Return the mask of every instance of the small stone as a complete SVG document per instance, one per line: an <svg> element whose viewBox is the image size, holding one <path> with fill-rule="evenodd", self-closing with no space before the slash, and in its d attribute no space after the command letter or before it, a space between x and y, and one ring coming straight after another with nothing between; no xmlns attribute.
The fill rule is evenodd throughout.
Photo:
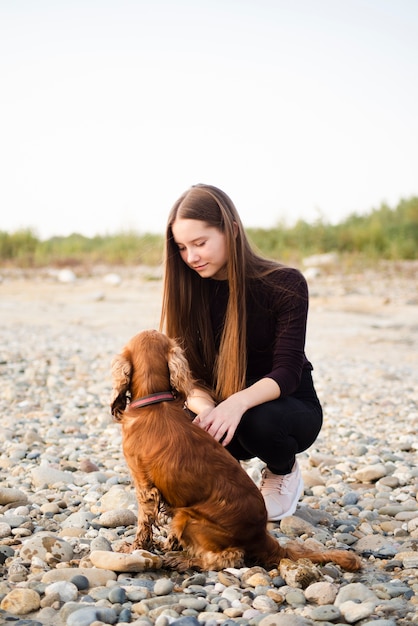
<svg viewBox="0 0 418 626"><path fill-rule="evenodd" d="M100 509L102 512L125 509L129 509L129 508L137 505L136 497L134 491L127 491L120 485L115 485L106 493L101 497L100 504Z"/></svg>
<svg viewBox="0 0 418 626"><path fill-rule="evenodd" d="M218 578L220 582L226 586L233 586L235 585L240 586L240 582L239 578L230 572L229 572L225 570L220 570L218 573Z"/></svg>
<svg viewBox="0 0 418 626"><path fill-rule="evenodd" d="M351 624L359 621L370 616L374 612L376 605L376 603L372 601L361 602L359 603L352 600L348 600L348 601L341 603L338 608L346 621Z"/></svg>
<svg viewBox="0 0 418 626"><path fill-rule="evenodd" d="M341 617L341 612L337 606L324 604L312 608L310 615L313 620L324 622L326 621L331 622L335 621Z"/></svg>
<svg viewBox="0 0 418 626"><path fill-rule="evenodd" d="M361 482L366 483L376 482L378 480L386 476L387 472L385 465L382 463L377 463L375 464L367 465L355 471L354 474L355 478Z"/></svg>
<svg viewBox="0 0 418 626"><path fill-rule="evenodd" d="M45 595L53 594L57 594L62 602L67 602L76 600L78 596L78 589L76 585L70 582L62 581L52 583L45 588Z"/></svg>
<svg viewBox="0 0 418 626"><path fill-rule="evenodd" d="M79 510L67 516L65 520L61 524L61 529L75 528L79 528L88 529L90 526L92 521L95 517L94 514L88 511Z"/></svg>
<svg viewBox="0 0 418 626"><path fill-rule="evenodd" d="M289 516L282 519L280 523L280 530L288 536L293 537L297 537L305 534L311 536L315 533L315 527L309 522L297 516Z"/></svg>
<svg viewBox="0 0 418 626"><path fill-rule="evenodd" d="M199 573L191 576L185 579L182 583L182 587L185 588L195 585L202 585L202 586L206 584L206 578L204 574Z"/></svg>
<svg viewBox="0 0 418 626"><path fill-rule="evenodd" d="M9 524L2 522L0 522L0 539L3 539L10 536L12 532L12 530Z"/></svg>
<svg viewBox="0 0 418 626"><path fill-rule="evenodd" d="M157 596L161 596L170 594L174 588L174 584L172 580L165 578L161 578L157 580L156 581L154 587L154 592Z"/></svg>
<svg viewBox="0 0 418 626"><path fill-rule="evenodd" d="M290 614L280 613L269 615L258 621L258 626L312 626L312 621L302 616Z"/></svg>
<svg viewBox="0 0 418 626"><path fill-rule="evenodd" d="M18 489L5 487L0 487L0 505L7 505L16 502L22 503L23 502L27 502L28 499L26 494L22 491Z"/></svg>
<svg viewBox="0 0 418 626"><path fill-rule="evenodd" d="M273 613L277 611L277 605L275 601L266 595L259 595L255 597L252 605L254 609L256 609L264 613Z"/></svg>
<svg viewBox="0 0 418 626"><path fill-rule="evenodd" d="M90 553L90 560L94 567L101 568L118 572L139 572L151 569L160 569L162 566L162 558L144 550L136 550L130 553L119 553L104 551L94 551Z"/></svg>
<svg viewBox="0 0 418 626"><path fill-rule="evenodd" d="M8 578L10 582L21 582L27 580L28 576L28 569L20 562L17 560L11 563L8 567Z"/></svg>
<svg viewBox="0 0 418 626"><path fill-rule="evenodd" d="M368 555L366 554L370 553L383 556L392 557L396 555L397 549L392 540L385 536L373 534L359 539L355 545L356 552Z"/></svg>
<svg viewBox="0 0 418 626"><path fill-rule="evenodd" d="M80 591L87 590L89 587L89 581L87 577L82 575L76 575L71 578L70 582L74 584L77 588Z"/></svg>
<svg viewBox="0 0 418 626"><path fill-rule="evenodd" d="M109 601L113 604L123 604L126 600L127 597L125 589L121 587L117 586L110 588L110 590L108 596Z"/></svg>
<svg viewBox="0 0 418 626"><path fill-rule="evenodd" d="M377 605L378 599L376 594L363 583L350 583L340 588L336 598L334 604L339 607L343 603L347 601L351 600L362 603L367 601L376 602Z"/></svg>
<svg viewBox="0 0 418 626"><path fill-rule="evenodd" d="M260 572L256 572L251 576L245 579L246 584L252 587L263 586L268 586L271 584L271 580L268 574L266 573Z"/></svg>
<svg viewBox="0 0 418 626"><path fill-rule="evenodd" d="M280 575L286 582L286 584L292 587L305 588L319 579L320 575L316 566L306 559L301 559L295 562L285 558L280 561L279 567Z"/></svg>
<svg viewBox="0 0 418 626"><path fill-rule="evenodd" d="M396 555L396 559L402 561L403 567L406 568L418 568L418 552L412 551L406 551L402 552L398 552Z"/></svg>
<svg viewBox="0 0 418 626"><path fill-rule="evenodd" d="M137 518L134 512L128 509L117 509L115 510L107 511L102 514L97 520L99 524L108 528L115 528L121 526L126 526L135 525L137 522Z"/></svg>
<svg viewBox="0 0 418 626"><path fill-rule="evenodd" d="M173 621L171 621L171 626L200 626L200 622L194 617L189 616L185 616Z"/></svg>
<svg viewBox="0 0 418 626"><path fill-rule="evenodd" d="M68 484L73 483L74 477L72 473L67 471L58 470L46 465L47 466L42 466L32 469L30 474L32 481L34 487L42 489L46 486L48 487L60 483Z"/></svg>
<svg viewBox="0 0 418 626"><path fill-rule="evenodd" d="M89 459L84 459L80 461L79 467L80 471L88 473L99 471L100 468L94 463Z"/></svg>
<svg viewBox="0 0 418 626"><path fill-rule="evenodd" d="M117 621L117 614L113 609L97 607L83 607L79 605L78 609L69 614L66 622L66 626L92 626L93 623L98 621L104 624L115 624Z"/></svg>
<svg viewBox="0 0 418 626"><path fill-rule="evenodd" d="M282 604L284 601L284 595L274 588L272 588L267 590L266 595L272 599L277 603L275 604Z"/></svg>
<svg viewBox="0 0 418 626"><path fill-rule="evenodd" d="M89 582L89 587L93 588L99 586L105 586L110 581L116 580L116 575L113 571L96 568L60 568L51 570L45 573L41 579L42 583L50 584L50 583L62 580L70 581L75 576L81 575L87 578Z"/></svg>
<svg viewBox="0 0 418 626"><path fill-rule="evenodd" d="M185 607L189 609L192 609L198 612L204 611L208 604L206 599L204 598L190 596L188 597L180 598L179 603L180 605Z"/></svg>
<svg viewBox="0 0 418 626"><path fill-rule="evenodd" d="M40 595L35 591L28 588L16 588L11 591L2 599L0 608L14 615L24 615L40 609Z"/></svg>
<svg viewBox="0 0 418 626"><path fill-rule="evenodd" d="M286 603L290 605L291 606L302 606L306 604L306 599L304 594L301 590L297 589L293 589L293 590L286 592L285 597Z"/></svg>
<svg viewBox="0 0 418 626"><path fill-rule="evenodd" d="M69 562L73 557L73 549L71 545L62 539L56 536L50 535L47 533L38 533L25 541L20 550L20 556L26 560L30 561L35 556L45 560L47 555L51 555L53 559L59 562Z"/></svg>
<svg viewBox="0 0 418 626"><path fill-rule="evenodd" d="M305 590L305 596L308 602L312 602L316 604L325 605L329 605L333 604L337 595L338 591L337 585L333 583L320 581L312 584L308 586Z"/></svg>

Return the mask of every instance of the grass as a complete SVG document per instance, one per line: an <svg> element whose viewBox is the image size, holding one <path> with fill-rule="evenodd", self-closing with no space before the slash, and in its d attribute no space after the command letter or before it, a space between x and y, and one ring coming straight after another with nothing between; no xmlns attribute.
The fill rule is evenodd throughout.
<svg viewBox="0 0 418 626"><path fill-rule="evenodd" d="M382 260L414 260L418 258L418 196L400 201L395 208L384 204L364 215L354 213L338 224L331 224L321 218L312 224L300 219L292 228L280 223L272 229L250 228L247 232L252 244L265 256L285 262L298 264L307 256L333 252L350 263L362 262L372 264ZM31 229L24 229L11 233L0 231L0 267L14 266L32 268L51 266L60 267L101 264L110 265L144 265L155 266L162 263L163 251L163 235L128 232L89 238L76 233L66 237L54 237L42 242Z"/></svg>

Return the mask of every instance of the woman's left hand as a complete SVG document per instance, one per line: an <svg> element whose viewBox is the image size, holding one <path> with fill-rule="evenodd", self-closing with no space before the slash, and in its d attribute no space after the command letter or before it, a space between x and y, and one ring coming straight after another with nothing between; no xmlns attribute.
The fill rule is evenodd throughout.
<svg viewBox="0 0 418 626"><path fill-rule="evenodd" d="M194 423L207 432L226 447L231 441L242 417L243 412L238 402L232 396L215 407L206 409L196 416Z"/></svg>
<svg viewBox="0 0 418 626"><path fill-rule="evenodd" d="M249 409L253 407L280 397L280 388L274 380L269 378L263 378L246 388L230 396L215 407L207 407L198 414L194 420L196 424L226 446L230 443L234 435L244 413Z"/></svg>

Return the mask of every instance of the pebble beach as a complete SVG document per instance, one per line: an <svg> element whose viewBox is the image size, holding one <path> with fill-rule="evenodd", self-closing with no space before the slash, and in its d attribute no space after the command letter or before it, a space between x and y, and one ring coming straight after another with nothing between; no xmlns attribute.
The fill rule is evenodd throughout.
<svg viewBox="0 0 418 626"><path fill-rule="evenodd" d="M307 545L352 550L362 558L362 569L351 574L332 564L316 566L309 562L282 562L274 571L257 567L182 574L162 569L159 553L119 553L120 547L135 536L137 510L135 496L122 451L120 426L113 422L109 411L111 360L133 334L147 328L158 328L162 280L158 269L141 267L40 270L0 269L0 623L16 626L99 626L105 624L145 626L282 626L340 626L344 624L387 626L418 624L418 262L380 264L377 268L343 272L323 265L307 264L303 269L310 288L310 308L306 352L314 367L314 381L324 409L324 426L316 443L298 457L305 486L296 514L268 527L280 543L296 538ZM257 458L244 467L258 484L263 465Z"/></svg>

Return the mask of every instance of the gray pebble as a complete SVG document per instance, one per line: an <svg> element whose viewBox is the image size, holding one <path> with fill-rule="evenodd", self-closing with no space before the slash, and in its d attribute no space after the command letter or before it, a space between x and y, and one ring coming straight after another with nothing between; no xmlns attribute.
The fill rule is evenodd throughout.
<svg viewBox="0 0 418 626"><path fill-rule="evenodd" d="M315 607L311 609L310 615L312 619L323 622L326 621L335 621L341 617L341 612L337 606L331 605L321 605Z"/></svg>
<svg viewBox="0 0 418 626"><path fill-rule="evenodd" d="M158 596L162 596L167 595L171 593L174 587L174 584L172 580L164 578L159 578L161 579L156 580L154 586L154 593Z"/></svg>
<svg viewBox="0 0 418 626"><path fill-rule="evenodd" d="M82 575L77 575L72 578L71 578L70 582L74 584L77 588L77 589L81 591L85 590L89 588L89 581L87 577Z"/></svg>
<svg viewBox="0 0 418 626"><path fill-rule="evenodd" d="M125 602L127 597L127 596L126 592L124 588L117 586L113 586L110 590L108 594L108 598L111 603L114 604L121 604Z"/></svg>

